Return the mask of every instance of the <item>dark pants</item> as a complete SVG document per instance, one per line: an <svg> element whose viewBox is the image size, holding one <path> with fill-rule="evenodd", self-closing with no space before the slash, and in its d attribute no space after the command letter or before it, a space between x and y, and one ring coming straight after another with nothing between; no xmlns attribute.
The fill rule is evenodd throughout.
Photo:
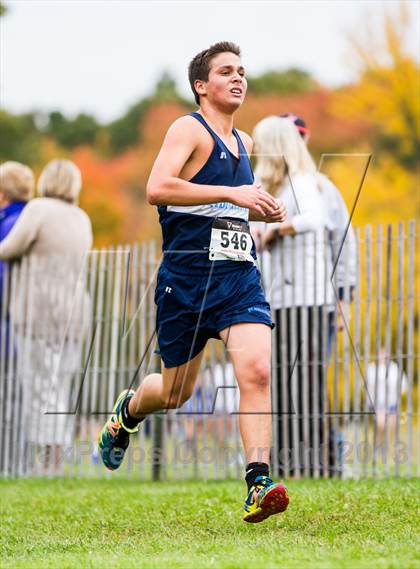
<svg viewBox="0 0 420 569"><path fill-rule="evenodd" d="M335 470L334 439L330 421L327 388L327 370L329 329L332 324L332 314L321 307L301 307L275 310L276 336L276 368L274 372L275 389L274 394L277 415L275 443L280 476L331 476Z"/></svg>

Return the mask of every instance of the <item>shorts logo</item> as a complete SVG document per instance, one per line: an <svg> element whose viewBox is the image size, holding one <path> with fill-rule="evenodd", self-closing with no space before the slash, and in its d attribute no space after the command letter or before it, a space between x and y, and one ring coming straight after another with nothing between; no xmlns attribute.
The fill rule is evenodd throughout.
<svg viewBox="0 0 420 569"><path fill-rule="evenodd" d="M165 291L167 293L171 293L172 291L172 287L166 286Z"/></svg>
<svg viewBox="0 0 420 569"><path fill-rule="evenodd" d="M227 155L226 152L222 151L220 155L220 159L227 159Z"/></svg>
<svg viewBox="0 0 420 569"><path fill-rule="evenodd" d="M253 307L248 308L248 312L259 312L268 315L270 314L269 310L257 306L253 306Z"/></svg>

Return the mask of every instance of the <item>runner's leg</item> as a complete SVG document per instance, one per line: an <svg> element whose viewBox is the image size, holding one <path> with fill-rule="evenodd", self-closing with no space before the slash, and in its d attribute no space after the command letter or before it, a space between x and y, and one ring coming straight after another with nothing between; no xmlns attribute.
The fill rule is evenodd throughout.
<svg viewBox="0 0 420 569"><path fill-rule="evenodd" d="M240 391L239 424L247 464L256 462L269 464L269 455L271 443L271 432L272 416L270 383L271 353L271 329L264 324L254 323L239 323L231 326L220 332L220 336L224 342L233 364Z"/></svg>
<svg viewBox="0 0 420 569"><path fill-rule="evenodd" d="M254 523L261 522L271 515L283 512L287 508L289 501L286 489L281 483L275 484L269 476L269 457L271 442L271 425L272 421L271 410L270 376L271 360L271 330L268 325L257 323L240 323L222 331L220 335L224 341L233 363L240 390L240 429L243 442L247 465L246 481L248 486L248 494L244 506L244 521Z"/></svg>
<svg viewBox="0 0 420 569"><path fill-rule="evenodd" d="M129 413L132 417L141 418L150 413L156 411L180 407L184 403L191 397L198 374L204 351L202 351L192 359L184 364L177 367L166 368L162 361L162 374L155 373L146 376L129 403L128 408Z"/></svg>
<svg viewBox="0 0 420 569"><path fill-rule="evenodd" d="M172 368L163 367L162 374L151 374L146 377L136 392L132 390L125 390L121 392L114 406L112 414L104 426L99 436L98 444L103 463L109 470L115 470L120 467L129 444L130 435L138 431L138 424L147 414L157 411L179 407L191 396L199 369L202 356L202 351L190 361L180 366Z"/></svg>

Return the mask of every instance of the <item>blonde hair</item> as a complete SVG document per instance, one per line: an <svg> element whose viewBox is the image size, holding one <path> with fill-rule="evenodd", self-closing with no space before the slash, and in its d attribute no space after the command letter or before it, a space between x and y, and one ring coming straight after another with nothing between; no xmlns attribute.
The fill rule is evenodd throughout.
<svg viewBox="0 0 420 569"><path fill-rule="evenodd" d="M296 127L290 119L273 116L269 116L258 123L253 130L254 147L257 157L256 176L271 194L284 184L287 174L292 176L298 173L316 174L316 166L309 152Z"/></svg>
<svg viewBox="0 0 420 569"><path fill-rule="evenodd" d="M18 162L12 161L8 161L0 165L0 190L4 195L7 200L12 202L19 201L28 202L33 196L35 184L34 175L31 169L27 166Z"/></svg>
<svg viewBox="0 0 420 569"><path fill-rule="evenodd" d="M65 159L56 159L49 162L42 171L38 181L38 194L43 197L48 197L57 198L72 203L77 203L82 184L82 179L80 170L72 161Z"/></svg>

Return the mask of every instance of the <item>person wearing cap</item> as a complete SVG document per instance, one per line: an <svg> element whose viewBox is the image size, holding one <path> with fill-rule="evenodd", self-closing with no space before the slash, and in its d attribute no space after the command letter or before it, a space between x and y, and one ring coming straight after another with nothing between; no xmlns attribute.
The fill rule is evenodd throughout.
<svg viewBox="0 0 420 569"><path fill-rule="evenodd" d="M332 262L334 270L333 284L335 296L338 301L334 319L330 319L327 355L330 360L334 339L337 331L342 331L345 326L345 319L349 317L348 305L353 299L357 276L356 262L357 258L355 233L351 223L350 215L344 200L339 190L327 175L318 171L317 178L327 217L327 224ZM292 113L284 113L279 116L292 121L307 146L310 136L310 131L305 122L302 118Z"/></svg>
<svg viewBox="0 0 420 569"><path fill-rule="evenodd" d="M267 147L268 137L264 136L265 152L281 152L289 164L288 178L298 194L301 184L298 178L293 176L290 167L296 169L294 162L302 164L311 171L312 181L301 194L298 199L301 212L311 211L313 216L324 228L324 237L327 241L325 250L319 249L315 266L323 266L322 256L327 255L327 277L330 297L326 309L327 316L326 329L320 329L319 345L323 342L326 346L319 355L319 359L325 363L330 359L334 338L337 330L342 330L344 326L342 315L345 311L345 304L351 299L356 280L356 244L353 230L349 222L349 214L344 201L339 191L325 175L317 172L309 153L304 150L311 134L303 119L290 113L278 117L293 124L304 145L298 143L298 139L290 131L288 136L283 136L285 143L282 148ZM287 228L284 223L280 231L281 235L277 237L275 228L267 231L265 227L254 227L254 236L261 250L265 244L274 242L283 236L298 233L305 229L296 217L296 227ZM342 473L342 453L341 434L330 426L328 436L329 464L338 474ZM299 267L299 258L310 258L312 251L299 252L299 235L295 242L294 259L290 259L291 248L283 245L286 266L297 262ZM294 280L294 305L302 304L302 288L305 281L305 288L311 279L310 270ZM277 307L283 306L290 288L286 281L281 288L287 294L281 298L284 303L277 303ZM287 130L285 124L282 129L272 119L271 133ZM318 279L317 290L322 288L322 279ZM296 201L295 194L290 208L292 212ZM316 304L321 305L321 299L314 299ZM300 358L296 365L297 369L301 368ZM294 427L289 424L289 436ZM322 389L323 381L322 377L319 383ZM277 266L277 271L279 277L281 270ZM302 431L302 425L298 424L298 429ZM277 337L281 336L279 327ZM313 165L309 168L309 159ZM326 401L319 404L327 405ZM317 268L316 274L321 274ZM274 285L273 292L277 292ZM293 302L290 297L289 304Z"/></svg>
<svg viewBox="0 0 420 569"><path fill-rule="evenodd" d="M275 380L273 389L276 393L277 431L276 451L281 476L331 476L335 472L336 464L331 434L331 420L327 413L325 361L328 335L328 316L334 309L334 293L331 281L332 261L328 251L329 245L326 238L327 216L318 183L316 166L293 123L286 118L271 116L260 121L254 129L253 136L257 156L256 177L266 191L287 204L288 220L266 227L262 237L262 247L270 251L270 263L265 272L268 292L276 324L275 347Z"/></svg>
<svg viewBox="0 0 420 569"><path fill-rule="evenodd" d="M278 116L282 118L287 118L293 122L299 133L306 144L308 143L310 136L310 132L304 120L296 115L292 113L284 113Z"/></svg>
<svg viewBox="0 0 420 569"><path fill-rule="evenodd" d="M340 191L325 173L317 171L317 179L327 216L327 225L330 249L334 274L332 279L336 304L336 310L329 314L328 329L327 357L330 361L334 341L337 332L342 332L350 315L349 304L353 299L357 278L357 249L356 240L349 212ZM332 427L331 431L332 443L336 450L336 461L338 474L343 474L343 434ZM293 122L305 144L308 144L310 137L310 131L305 122L302 118L292 113L285 113L280 116Z"/></svg>

